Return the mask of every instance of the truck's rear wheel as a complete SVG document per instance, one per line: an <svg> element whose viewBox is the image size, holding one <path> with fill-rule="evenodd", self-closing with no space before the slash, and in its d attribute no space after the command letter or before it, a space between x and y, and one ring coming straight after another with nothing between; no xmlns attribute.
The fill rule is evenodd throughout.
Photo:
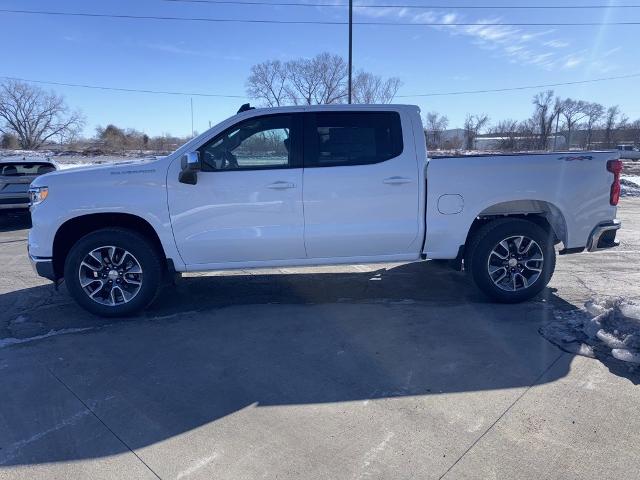
<svg viewBox="0 0 640 480"><path fill-rule="evenodd" d="M556 259L553 238L551 234L535 223L520 219L500 219L485 224L476 232L467 248L465 259L465 268L471 275L474 281L481 291L494 300L504 303L515 303L527 300L538 294L549 282L554 272Z"/></svg>
<svg viewBox="0 0 640 480"><path fill-rule="evenodd" d="M110 317L128 316L141 310L151 303L157 294L162 278L162 262L155 246L143 236L133 231L113 228L95 231L81 238L72 248L68 255L65 263L64 278L68 290L73 297L83 308L96 315Z"/></svg>

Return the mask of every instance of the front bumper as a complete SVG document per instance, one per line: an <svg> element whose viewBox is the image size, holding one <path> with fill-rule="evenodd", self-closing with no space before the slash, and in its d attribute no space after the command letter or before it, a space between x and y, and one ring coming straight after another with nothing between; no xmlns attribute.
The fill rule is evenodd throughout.
<svg viewBox="0 0 640 480"><path fill-rule="evenodd" d="M616 232L621 226L621 222L617 219L612 221L603 223L596 226L589 237L586 248L588 252L592 252L606 249L616 247L621 243L616 238Z"/></svg>
<svg viewBox="0 0 640 480"><path fill-rule="evenodd" d="M0 210L19 209L28 209L30 205L30 201L28 196L24 197L23 196L17 197L8 197L0 196Z"/></svg>
<svg viewBox="0 0 640 480"><path fill-rule="evenodd" d="M33 256L29 254L29 258L33 269L34 269L35 273L42 277L46 278L54 282L58 281L57 280L53 266L53 262L51 258L42 258Z"/></svg>

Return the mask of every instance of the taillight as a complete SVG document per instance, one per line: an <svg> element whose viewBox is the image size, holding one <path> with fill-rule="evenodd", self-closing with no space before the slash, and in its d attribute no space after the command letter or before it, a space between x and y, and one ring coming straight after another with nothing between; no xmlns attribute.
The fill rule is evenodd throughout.
<svg viewBox="0 0 640 480"><path fill-rule="evenodd" d="M607 170L615 175L611 186L610 193L610 205L615 206L618 204L621 192L620 177L621 171L622 173L623 164L621 160L609 160L607 163Z"/></svg>

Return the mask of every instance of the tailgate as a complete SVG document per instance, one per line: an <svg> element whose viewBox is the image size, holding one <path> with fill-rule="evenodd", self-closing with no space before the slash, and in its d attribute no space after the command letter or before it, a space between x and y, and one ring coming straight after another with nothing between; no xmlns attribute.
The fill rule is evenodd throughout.
<svg viewBox="0 0 640 480"><path fill-rule="evenodd" d="M7 197L12 195L19 196L23 196L27 194L30 184L37 176L0 176L0 195Z"/></svg>

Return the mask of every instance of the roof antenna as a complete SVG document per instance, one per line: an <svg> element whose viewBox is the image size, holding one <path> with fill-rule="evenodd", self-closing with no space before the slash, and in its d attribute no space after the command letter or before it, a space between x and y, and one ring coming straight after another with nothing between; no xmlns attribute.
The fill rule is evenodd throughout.
<svg viewBox="0 0 640 480"><path fill-rule="evenodd" d="M241 106L237 112L237 114L250 110L255 109L255 107L251 107L249 102Z"/></svg>

